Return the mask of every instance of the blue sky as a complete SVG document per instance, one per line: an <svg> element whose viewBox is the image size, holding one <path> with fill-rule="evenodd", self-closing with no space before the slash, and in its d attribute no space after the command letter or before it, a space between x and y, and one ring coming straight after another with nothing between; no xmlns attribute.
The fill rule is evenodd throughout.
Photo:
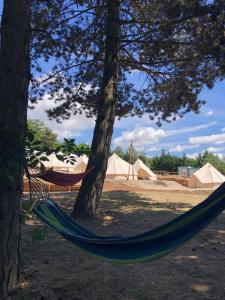
<svg viewBox="0 0 225 300"><path fill-rule="evenodd" d="M225 123L224 119L225 111L224 103L225 91L225 81L221 82L218 82L212 90L204 89L200 96L201 99L205 99L207 103L201 110L200 114L196 114L190 113L184 116L184 118L171 123L165 123L159 128L155 126L153 122L149 121L147 116L140 120L133 121L131 120L126 120L127 128L119 128L114 131L114 143L121 145L126 145L131 137L136 147L140 147L140 150L145 150L148 154L153 155L155 154L163 148L175 154L181 155L184 152L192 156L209 148L213 153L224 154L225 152ZM118 122L118 127L120 127L120 123Z"/></svg>
<svg viewBox="0 0 225 300"><path fill-rule="evenodd" d="M163 149L167 150L176 155L182 155L184 152L191 157L195 157L199 153L208 150L222 157L225 153L225 108L224 104L225 100L225 81L216 83L213 89L209 90L205 88L199 96L202 99L206 100L206 104L202 108L199 114L190 113L186 114L183 118L171 123L165 123L159 128L145 115L141 118L125 118L120 121L116 120L112 142L112 149L119 145L124 149L128 148L131 140L137 150L143 151L150 156L157 154ZM60 124L53 121L49 121L44 111L48 108L52 107L52 103L45 99L37 105L35 109L28 112L28 116L33 119L37 118L45 122L53 131L57 133L60 138L67 137L75 138L79 142L84 142L91 143L92 136L95 123L94 119L87 119L84 115L74 116Z"/></svg>
<svg viewBox="0 0 225 300"><path fill-rule="evenodd" d="M131 139L138 150L145 151L149 156L153 156L163 149L167 150L176 155L182 155L184 152L191 157L193 157L207 149L212 152L221 156L225 155L225 81L217 82L211 91L206 88L200 93L200 98L206 100L206 104L202 108L199 114L187 113L183 118L171 123L163 123L160 128L156 127L153 120L151 122L146 114L143 118L126 118L116 122L115 125L112 143L112 148L118 145L125 149L129 147ZM44 110L53 106L48 102L47 97L37 105L35 109L28 112L28 118L39 119L45 122L52 130L58 134L60 138L67 137L75 138L77 141L91 143L92 136L95 120L89 119L82 115L72 117L71 119L59 124L54 121L49 121ZM133 80L138 80L138 75L134 74ZM0 0L0 11L2 11L2 0Z"/></svg>

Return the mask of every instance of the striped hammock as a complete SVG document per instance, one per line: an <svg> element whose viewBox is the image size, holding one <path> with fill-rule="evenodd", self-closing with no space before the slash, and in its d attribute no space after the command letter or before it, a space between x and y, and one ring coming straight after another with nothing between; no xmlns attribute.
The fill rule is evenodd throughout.
<svg viewBox="0 0 225 300"><path fill-rule="evenodd" d="M109 237L97 235L86 228L80 225L63 211L55 202L48 197L45 201L37 201L33 209L34 213L44 222L68 240L78 247L87 252L98 257L114 262L123 264L150 261L154 260L167 254L195 236L198 232L204 228L218 216L225 208L225 182L205 200L187 212L186 212L172 221L155 229L137 235L125 237Z"/></svg>

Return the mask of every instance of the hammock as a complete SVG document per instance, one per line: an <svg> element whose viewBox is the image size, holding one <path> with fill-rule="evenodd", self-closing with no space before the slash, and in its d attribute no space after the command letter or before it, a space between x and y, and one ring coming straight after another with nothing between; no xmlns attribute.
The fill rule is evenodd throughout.
<svg viewBox="0 0 225 300"><path fill-rule="evenodd" d="M100 236L92 232L87 228L82 226L69 216L47 195L46 191L40 194L45 201L37 201L33 209L34 213L44 222L68 240L83 250L91 254L107 260L118 263L134 263L154 260L169 253L185 242L189 240L216 218L225 208L225 182L205 200L187 212L170 222L155 229L137 235L125 237L110 237ZM33 193L37 192L39 188L37 183L31 186L34 188Z"/></svg>
<svg viewBox="0 0 225 300"><path fill-rule="evenodd" d="M54 171L52 169L50 170L46 170L45 172L37 174L32 175L32 176L37 177L46 181L52 183L56 185L63 186L71 186L77 183L83 179L89 172L93 170L93 167L88 170L84 172L75 174L67 174Z"/></svg>

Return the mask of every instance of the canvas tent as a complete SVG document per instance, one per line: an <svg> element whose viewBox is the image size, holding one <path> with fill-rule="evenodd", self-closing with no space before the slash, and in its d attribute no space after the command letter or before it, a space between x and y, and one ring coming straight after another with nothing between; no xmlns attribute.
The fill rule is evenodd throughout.
<svg viewBox="0 0 225 300"><path fill-rule="evenodd" d="M209 163L207 163L200 169L192 175L188 183L188 186L192 188L210 188L223 183L224 181L225 183L225 176L223 175L215 168Z"/></svg>
<svg viewBox="0 0 225 300"><path fill-rule="evenodd" d="M137 172L133 166L121 158L116 154L115 153L111 155L108 160L108 165L106 174L106 178L121 179L137 180Z"/></svg>
<svg viewBox="0 0 225 300"><path fill-rule="evenodd" d="M150 170L151 169L147 167L142 160L138 159L137 160L134 165L133 165L138 174L138 178L143 179L157 180L157 176Z"/></svg>
<svg viewBox="0 0 225 300"><path fill-rule="evenodd" d="M88 163L88 157L86 155L82 155L78 157L77 161L74 166L75 170L76 173L80 173L85 171Z"/></svg>
<svg viewBox="0 0 225 300"><path fill-rule="evenodd" d="M65 161L60 161L55 154L52 154L48 156L49 161L44 162L45 168L48 169L52 168L54 170L59 172L68 173L74 173L75 168L73 167L75 166L70 163L66 163ZM77 159L77 156L75 155L71 155L74 156L74 159ZM59 155L62 155L62 153L59 153Z"/></svg>

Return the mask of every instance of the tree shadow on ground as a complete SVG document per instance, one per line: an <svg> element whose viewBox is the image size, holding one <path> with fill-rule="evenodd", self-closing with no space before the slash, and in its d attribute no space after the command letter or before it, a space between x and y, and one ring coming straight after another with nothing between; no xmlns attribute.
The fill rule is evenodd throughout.
<svg viewBox="0 0 225 300"><path fill-rule="evenodd" d="M91 229L97 230L98 234L107 234L110 226L110 231L114 231L113 234L123 234L130 235L137 231L140 232L148 226L149 229L162 224L176 217L184 210L192 208L191 204L180 202L175 202L171 201L165 197L165 200L157 201L150 197L140 196L139 194L132 192L119 191L115 191L103 192L97 215L93 218L87 219L78 219L78 222L86 226L91 226ZM58 204L70 214L73 206L70 198L62 198L60 195L60 198L56 197L55 199ZM131 221L133 225L130 226Z"/></svg>

